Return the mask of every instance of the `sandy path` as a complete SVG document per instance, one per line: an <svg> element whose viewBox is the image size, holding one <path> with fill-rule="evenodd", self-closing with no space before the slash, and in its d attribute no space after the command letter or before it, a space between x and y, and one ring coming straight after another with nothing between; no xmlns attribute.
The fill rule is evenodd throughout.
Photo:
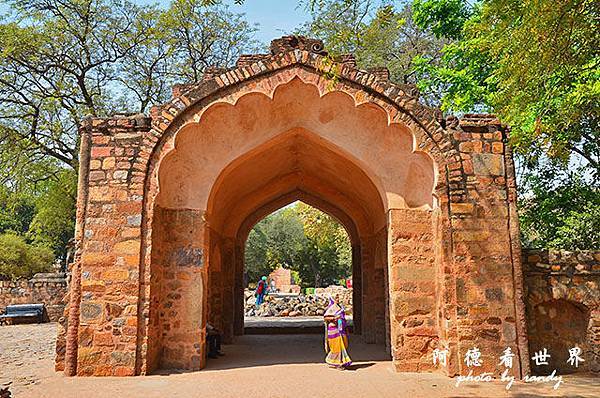
<svg viewBox="0 0 600 398"><path fill-rule="evenodd" d="M455 387L456 380L434 374L394 373L382 348L353 342L350 353L358 366L353 371L336 371L323 365L322 337L314 335L246 336L238 339L235 345L225 347L226 356L209 362L207 369L198 372L125 378L66 378L52 371L52 355L55 326L46 324L0 327L0 383L12 380L11 390L16 398L124 397L159 398L168 397L255 397L265 398L308 397L312 398L337 396L360 397L427 397L537 397L600 397L600 377L566 377L565 382L557 391L549 384L516 384L508 393L502 383L466 383L459 388Z"/></svg>

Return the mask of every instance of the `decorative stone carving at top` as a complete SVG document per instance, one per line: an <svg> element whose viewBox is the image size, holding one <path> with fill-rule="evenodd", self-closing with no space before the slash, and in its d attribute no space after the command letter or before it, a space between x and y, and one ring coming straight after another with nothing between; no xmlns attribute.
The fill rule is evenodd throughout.
<svg viewBox="0 0 600 398"><path fill-rule="evenodd" d="M292 51L296 49L312 52L321 55L327 55L324 46L323 41L321 40L309 38L302 36L285 36L271 41L270 50L271 54L274 55L281 53Z"/></svg>

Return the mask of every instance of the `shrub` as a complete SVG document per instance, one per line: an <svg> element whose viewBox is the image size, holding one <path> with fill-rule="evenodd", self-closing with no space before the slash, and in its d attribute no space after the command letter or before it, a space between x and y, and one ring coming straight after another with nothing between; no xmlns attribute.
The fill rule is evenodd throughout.
<svg viewBox="0 0 600 398"><path fill-rule="evenodd" d="M28 244L23 238L13 233L5 233L0 235L0 279L9 279L30 278L35 274L41 272L47 272L51 270L51 266L54 260L54 256L52 250L46 247Z"/></svg>

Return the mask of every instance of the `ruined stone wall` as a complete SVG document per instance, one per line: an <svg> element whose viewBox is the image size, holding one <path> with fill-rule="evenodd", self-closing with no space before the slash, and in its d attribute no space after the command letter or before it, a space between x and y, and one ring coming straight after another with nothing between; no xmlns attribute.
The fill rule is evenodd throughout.
<svg viewBox="0 0 600 398"><path fill-rule="evenodd" d="M82 163L80 174L79 196L87 199L78 203L77 229L82 231L81 241L77 243L80 256L73 268L71 296L76 298L79 288L81 296L80 304L70 305L69 327L67 335L66 364L65 369L71 371L76 366L78 375L135 375L136 354L138 347L138 303L140 294L145 295L147 290L139 284L141 232L144 171L133 163L144 153L140 145L143 135L149 130L149 119L143 116L135 116L106 119L87 119L81 129L82 147L89 147L89 162ZM142 324L148 319L143 316Z"/></svg>
<svg viewBox="0 0 600 398"><path fill-rule="evenodd" d="M67 292L67 282L64 274L41 273L34 275L30 280L4 281L0 281L0 310L3 311L6 306L14 304L22 304L41 303L45 304L48 316L50 322L57 322L63 315L65 304L65 296Z"/></svg>
<svg viewBox="0 0 600 398"><path fill-rule="evenodd" d="M269 285L271 281L275 281L275 285L276 289L278 289L283 293L287 293L290 291L291 283L291 271L280 266L269 274L268 277Z"/></svg>
<svg viewBox="0 0 600 398"><path fill-rule="evenodd" d="M589 370L595 372L600 372L600 251L585 251L573 252L561 250L545 250L523 249L523 260L525 276L526 294L525 300L527 308L530 353L546 348L552 356L549 367L535 367L532 362L532 370L543 374L555 368L564 373ZM567 364L568 350L576 346L580 347L583 352L582 356L585 361L577 368Z"/></svg>

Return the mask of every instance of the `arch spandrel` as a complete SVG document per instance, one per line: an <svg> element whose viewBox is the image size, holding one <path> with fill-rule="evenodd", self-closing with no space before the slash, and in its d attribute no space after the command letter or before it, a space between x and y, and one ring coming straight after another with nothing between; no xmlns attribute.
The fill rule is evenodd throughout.
<svg viewBox="0 0 600 398"><path fill-rule="evenodd" d="M431 208L434 203L433 193L437 178L436 164L428 153L417 150L415 137L404 123L389 123L389 115L377 104L365 103L357 106L346 92L329 92L321 96L316 86L304 82L294 74L288 81L276 86L269 95L252 92L241 95L231 104L219 101L204 109L200 117L194 117L173 135L174 151L164 155L159 176L161 188L157 203L163 207L206 208L209 192L200 192L194 188L200 185L212 186L222 169L239 157L292 128L303 128L314 132L322 139L338 146L360 161L365 170L371 170L374 178L381 180L381 189L386 197L386 207L418 207ZM181 186L180 181L190 181L191 187Z"/></svg>

